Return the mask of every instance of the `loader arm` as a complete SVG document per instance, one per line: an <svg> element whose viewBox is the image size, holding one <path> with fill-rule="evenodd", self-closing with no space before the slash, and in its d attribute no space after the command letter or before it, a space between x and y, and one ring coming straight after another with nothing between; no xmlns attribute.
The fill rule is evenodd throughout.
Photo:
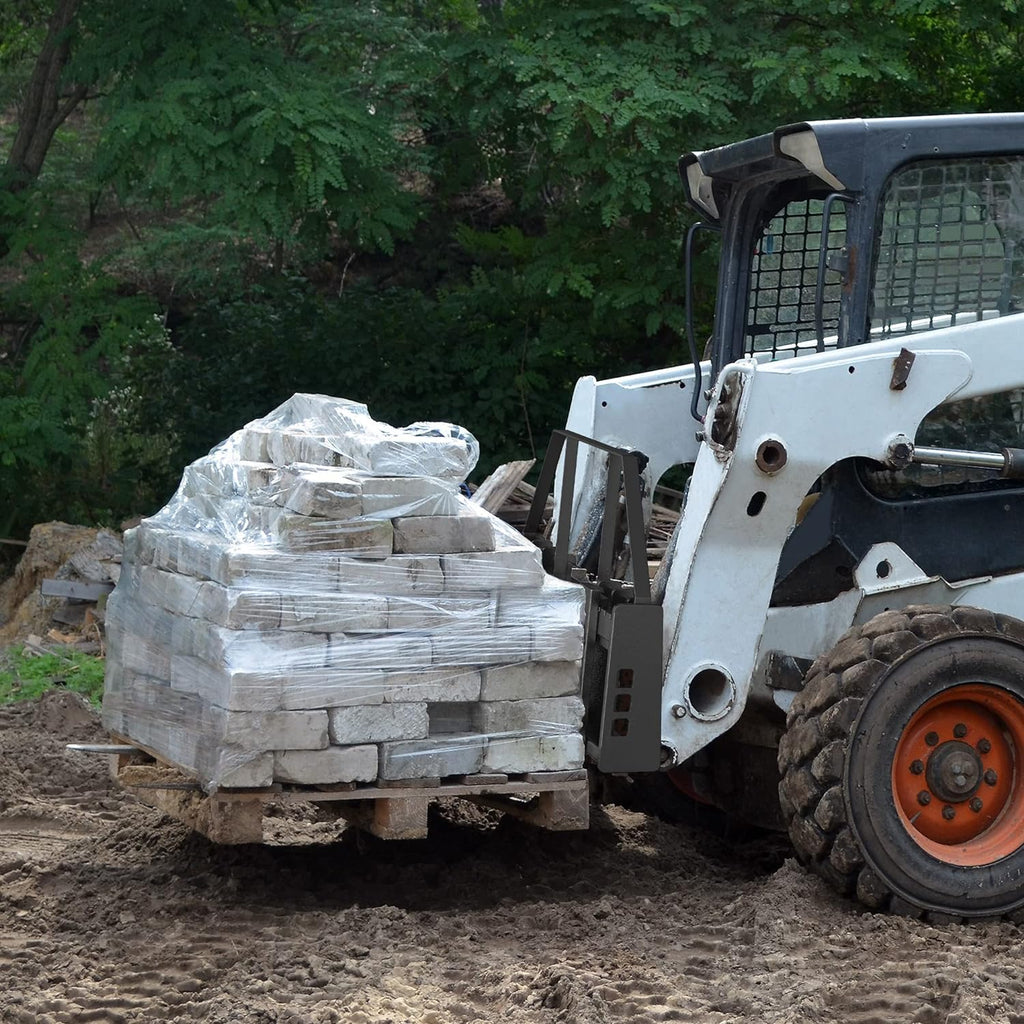
<svg viewBox="0 0 1024 1024"><path fill-rule="evenodd" d="M723 369L707 419L717 428L701 446L690 483L689 496L670 548L671 564L663 597L665 677L662 701L663 763L680 763L735 725L746 706L783 544L796 525L800 506L817 479L838 461L857 456L890 463L894 444L914 437L923 418L942 402L991 394L1024 383L1024 368L1019 357L1021 318L1014 316L763 365L747 358ZM894 368L904 349L916 357L904 386L894 390Z"/></svg>

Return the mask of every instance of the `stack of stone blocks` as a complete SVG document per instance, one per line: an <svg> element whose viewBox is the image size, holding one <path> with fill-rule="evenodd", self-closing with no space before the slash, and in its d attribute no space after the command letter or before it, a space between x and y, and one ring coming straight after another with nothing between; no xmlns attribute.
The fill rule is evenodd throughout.
<svg viewBox="0 0 1024 1024"><path fill-rule="evenodd" d="M248 425L186 470L177 493L164 509L126 534L122 578L108 602L109 644L103 714L105 727L195 774L205 789L267 786L274 782L313 785L556 771L582 767L582 588L545 575L537 549L506 524L468 501L458 490L479 455L473 436L449 424L416 424L400 430L374 421L362 404L321 396L296 394L273 413Z"/></svg>

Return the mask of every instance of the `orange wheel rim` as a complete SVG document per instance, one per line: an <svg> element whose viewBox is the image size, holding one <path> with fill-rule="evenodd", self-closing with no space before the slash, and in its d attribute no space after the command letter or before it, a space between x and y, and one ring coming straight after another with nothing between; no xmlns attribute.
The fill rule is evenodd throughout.
<svg viewBox="0 0 1024 1024"><path fill-rule="evenodd" d="M1024 750L1024 703L1008 691L994 685L973 683L957 685L929 699L913 716L898 740L892 767L892 787L896 810L914 843L940 861L963 866L987 865L1013 853L1024 841L1024 785L1019 777L1018 760Z"/></svg>

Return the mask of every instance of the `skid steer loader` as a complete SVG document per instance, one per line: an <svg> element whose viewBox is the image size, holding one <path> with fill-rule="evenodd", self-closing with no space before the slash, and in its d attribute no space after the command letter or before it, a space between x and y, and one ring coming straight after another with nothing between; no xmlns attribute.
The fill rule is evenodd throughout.
<svg viewBox="0 0 1024 1024"><path fill-rule="evenodd" d="M589 606L584 682L589 755L603 773L666 773L684 790L758 824L787 827L799 859L839 890L876 909L969 918L1014 914L1024 905L1024 318L1024 113L800 123L720 149L683 155L679 167L689 203L703 219L687 234L687 278L696 247L715 233L721 257L713 333L702 361L690 326L691 365L576 386L566 428L552 437L527 529L544 540L551 571L587 586ZM644 529L655 484L676 465L690 470L682 516L653 581L644 554ZM553 489L556 509L546 532L541 521L544 497Z"/></svg>

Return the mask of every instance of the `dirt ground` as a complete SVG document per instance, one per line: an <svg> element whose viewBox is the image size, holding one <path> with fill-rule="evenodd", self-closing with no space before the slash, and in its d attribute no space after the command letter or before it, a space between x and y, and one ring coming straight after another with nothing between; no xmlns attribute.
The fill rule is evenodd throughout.
<svg viewBox="0 0 1024 1024"><path fill-rule="evenodd" d="M937 926L862 912L801 872L778 837L738 841L614 806L596 809L588 834L546 833L457 805L433 821L430 840L390 844L341 833L340 826L281 820L274 846L219 848L111 787L103 758L67 753L64 743L102 739L96 716L72 694L55 694L0 711L0 1022L210 1021L224 1024L326 1022L437 1024L510 1021L533 1022L1000 1022L1024 1024L1024 932L1009 923ZM316 845L294 845L302 834L317 839Z"/></svg>

